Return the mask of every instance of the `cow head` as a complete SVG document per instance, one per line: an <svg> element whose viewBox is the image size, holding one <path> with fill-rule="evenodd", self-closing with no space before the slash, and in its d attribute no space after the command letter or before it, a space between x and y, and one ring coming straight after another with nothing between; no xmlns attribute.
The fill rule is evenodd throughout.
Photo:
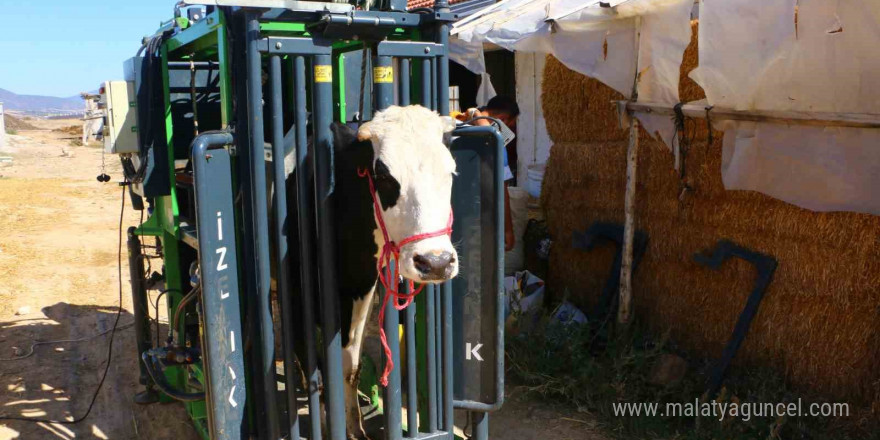
<svg viewBox="0 0 880 440"><path fill-rule="evenodd" d="M376 114L372 120L362 125L357 134L358 140L370 140L374 151L371 171L382 212L377 214L384 219L390 239L397 243L416 235L434 232L446 228L451 214L451 193L453 176L456 170L456 164L443 138L455 128L455 121L420 106L397 107L393 106ZM399 261L400 275L410 280L425 283L439 283L455 277L458 272L458 256L447 234L406 244L401 247ZM376 242L384 245L381 231L377 230Z"/></svg>

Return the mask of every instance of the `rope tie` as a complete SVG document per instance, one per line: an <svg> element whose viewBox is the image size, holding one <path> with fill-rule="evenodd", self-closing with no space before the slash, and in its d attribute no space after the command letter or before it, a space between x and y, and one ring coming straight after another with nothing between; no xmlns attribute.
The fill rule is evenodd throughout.
<svg viewBox="0 0 880 440"><path fill-rule="evenodd" d="M385 310L389 300L393 298L393 306L397 311L401 311L408 307L414 299L424 288L424 283L415 288L413 280L408 280L409 292L400 292L399 287L399 256L401 248L406 245L430 238L452 234L453 214L451 208L449 219L446 227L437 231L410 236L397 243L391 240L382 215L382 211L371 174L368 169L358 169L358 177L367 178L374 207L375 218L383 236L384 242L377 264L378 278L385 291L385 293L379 313L379 334L386 360L385 368L379 382L384 388L388 383L388 378L394 367L391 351L387 341L387 336L384 330L384 324ZM392 268L392 259L394 263Z"/></svg>

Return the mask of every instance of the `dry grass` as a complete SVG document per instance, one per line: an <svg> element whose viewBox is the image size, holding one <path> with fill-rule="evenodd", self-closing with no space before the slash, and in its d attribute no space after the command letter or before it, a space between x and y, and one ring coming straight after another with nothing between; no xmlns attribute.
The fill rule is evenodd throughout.
<svg viewBox="0 0 880 440"><path fill-rule="evenodd" d="M876 371L880 370L880 234L880 217L853 213L814 213L750 191L725 191L721 178L721 133L716 131L713 144L707 145L705 121L698 122L702 128L687 157L687 182L692 189L680 200L681 186L668 148L641 132L637 197L636 227L649 233L648 251L634 279L636 313L657 332L670 331L672 338L691 351L716 357L724 346L754 284L754 268L742 261L730 261L717 273L693 262L693 254L712 247L719 239L729 239L751 249L777 257L779 266L736 362L742 365L768 365L780 370L793 384L833 397L859 402L880 402L880 386ZM544 106L548 129L555 143L547 167L542 202L553 239L549 282L554 292L568 291L573 301L585 307L593 304L607 276L614 255L611 246L588 253L571 248L571 234L597 221L622 221L625 178L625 131L617 129L615 109L596 105L597 96L609 97L615 93L609 88L566 69L554 60L548 60L544 82ZM679 92L685 101L703 98L702 90L683 74ZM685 53L682 74L691 71L697 64L696 38Z"/></svg>
<svg viewBox="0 0 880 440"><path fill-rule="evenodd" d="M83 129L81 125L69 125L71 126L62 127L54 129L53 131L67 134L71 135L82 136L83 132Z"/></svg>
<svg viewBox="0 0 880 440"><path fill-rule="evenodd" d="M39 128L29 123L25 120L11 115L7 113L3 115L5 127L5 129L10 131L25 130L34 130Z"/></svg>

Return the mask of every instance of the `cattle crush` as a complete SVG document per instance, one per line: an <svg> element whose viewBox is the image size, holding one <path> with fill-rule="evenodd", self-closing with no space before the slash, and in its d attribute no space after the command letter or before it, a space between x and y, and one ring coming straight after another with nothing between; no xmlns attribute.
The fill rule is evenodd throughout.
<svg viewBox="0 0 880 440"><path fill-rule="evenodd" d="M140 403L181 400L203 439L349 439L454 439L456 409L469 411L475 439L488 439L488 414L503 404L503 307L501 289L503 262L503 142L496 128L448 125L449 104L448 29L454 18L446 1L437 1L433 9L406 10L406 1L388 0L373 6L280 0L215 0L179 2L173 18L145 41L140 53L126 63L131 109L136 111L136 146L115 149L122 159L134 209L143 211L147 220L127 234L142 392L133 398ZM393 217L430 211L426 203L440 204L433 222L452 225L441 231L451 250L420 259L408 236L425 237L437 227L399 231ZM423 138L396 144L395 159L409 163L386 166L385 152L399 133L375 135L382 128L373 116L414 110L413 103L434 111L409 130ZM366 359L359 353L363 318L369 317L373 285L377 294L384 311L383 359ZM424 170L427 150L454 160L454 172L443 171L446 186L412 182L426 176L396 176L402 166ZM376 282L379 236L373 241L374 222L384 219L385 242L398 242L395 264L382 265L382 282ZM170 325L166 339L150 328L160 306L149 302L149 289L165 297ZM373 154L363 166L349 168L348 152L359 145ZM383 189L389 179L397 183L395 197L407 196L408 212L394 214L396 200ZM358 227L368 226L369 241L351 251L345 243ZM162 256L163 267L151 273L145 267L145 249ZM360 293L350 286L363 272L372 280ZM358 265L354 255L366 248L368 265ZM411 283L413 266L426 283ZM385 387L380 379L385 365L391 365ZM353 220L365 205L364 222ZM450 209L438 194L452 199Z"/></svg>

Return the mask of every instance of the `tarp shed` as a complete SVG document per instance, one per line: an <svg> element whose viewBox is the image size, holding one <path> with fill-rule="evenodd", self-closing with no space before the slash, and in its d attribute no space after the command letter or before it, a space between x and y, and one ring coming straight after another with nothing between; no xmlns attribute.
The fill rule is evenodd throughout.
<svg viewBox="0 0 880 440"><path fill-rule="evenodd" d="M703 107L751 112L799 112L816 121L856 118L880 121L880 57L874 49L880 45L880 13L869 0L841 2L818 0L699 2L699 66L690 76L707 92ZM551 54L570 69L601 81L632 101L637 70L638 74L637 101L671 106L678 103L679 68L690 37L690 22L695 3L691 0L618 0L606 2L567 0L504 0L455 24L452 32L461 44L477 51L487 42L509 50ZM814 211L850 211L880 214L880 195L871 189L880 186L880 132L876 129L814 124L726 121L720 116L712 122L725 131L722 171L726 189L752 189ZM670 116L635 112L647 130L671 145L674 129Z"/></svg>

